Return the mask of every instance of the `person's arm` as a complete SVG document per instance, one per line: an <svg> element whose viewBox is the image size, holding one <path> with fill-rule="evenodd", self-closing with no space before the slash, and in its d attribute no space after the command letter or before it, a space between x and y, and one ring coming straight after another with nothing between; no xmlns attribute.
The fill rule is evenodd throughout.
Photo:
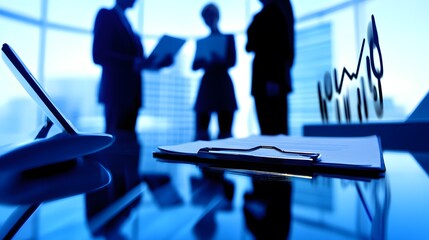
<svg viewBox="0 0 429 240"><path fill-rule="evenodd" d="M204 69L206 68L208 64L206 60L202 58L197 58L197 49L196 49L194 58L192 66L192 70L196 71L194 70Z"/></svg>
<svg viewBox="0 0 429 240"><path fill-rule="evenodd" d="M227 60L226 64L228 68L235 66L236 62L236 51L235 40L234 35L227 35Z"/></svg>

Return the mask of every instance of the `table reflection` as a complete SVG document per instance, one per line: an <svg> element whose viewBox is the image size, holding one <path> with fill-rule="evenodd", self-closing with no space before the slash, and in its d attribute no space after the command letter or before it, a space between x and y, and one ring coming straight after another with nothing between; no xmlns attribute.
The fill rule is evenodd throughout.
<svg viewBox="0 0 429 240"><path fill-rule="evenodd" d="M291 181L285 180L279 181L256 179L252 179L253 189L244 195L245 202L244 203L243 210L246 226L256 239L287 239L289 234L291 217L291 201L292 185Z"/></svg>
<svg viewBox="0 0 429 240"><path fill-rule="evenodd" d="M367 182L356 182L355 186L363 207L367 216L371 223L370 231L370 235L371 239L387 239L387 222L389 211L391 199L391 193L390 186L389 182L387 178L381 178L383 179L374 180Z"/></svg>
<svg viewBox="0 0 429 240"><path fill-rule="evenodd" d="M214 174L201 174L201 169L190 164L174 164L158 162L154 159L143 159L151 163L141 169L140 176L138 170L141 164L141 146L135 137L123 135L111 148L90 157L99 160L111 173L113 183L101 190L85 194L85 223L82 228L86 232L74 232L77 220L72 219L65 221L63 226L56 228L57 234L69 233L74 238L91 235L91 239L389 239L402 236L410 230L416 230L413 236L425 236L423 222L428 213L424 207L429 197L429 192L421 188L417 194L415 187L427 185L427 174L419 167L419 163L405 154L386 155L388 174L380 179L316 176L305 178L266 172L243 171L220 169L221 175L215 173L217 169L212 169ZM41 215L39 220L35 221L40 223L40 238L46 237L46 226L66 212L74 199L65 199L43 204L41 208L48 209L54 207L57 211L51 211L53 216Z"/></svg>
<svg viewBox="0 0 429 240"><path fill-rule="evenodd" d="M205 210L202 215L192 228L193 233L196 239L212 239L216 232L217 228L217 223L215 219L217 213L221 211L233 211L232 202L234 195L234 184L231 180L225 179L223 171L213 171L209 169L202 169L204 174L200 176L191 176L190 179L192 195L191 204L195 206L202 206Z"/></svg>
<svg viewBox="0 0 429 240"><path fill-rule="evenodd" d="M86 208L86 215L92 236L102 236L108 239L125 239L120 230L122 224L128 217L131 211L139 204L141 197L138 191L133 195L133 189L138 187L140 183L139 167L140 155L140 145L138 141L137 136L134 132L127 132L118 132L115 136L115 142L108 148L102 151L87 157L97 161L102 164L105 168L109 170L112 178L110 184L103 188L86 194L85 198ZM126 196L132 198L125 201ZM121 202L122 199L123 204L113 204Z"/></svg>

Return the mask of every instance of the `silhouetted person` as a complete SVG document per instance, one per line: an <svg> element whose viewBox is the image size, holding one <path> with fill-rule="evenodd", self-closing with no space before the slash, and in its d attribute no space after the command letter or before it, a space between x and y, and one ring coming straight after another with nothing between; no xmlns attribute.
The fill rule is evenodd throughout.
<svg viewBox="0 0 429 240"><path fill-rule="evenodd" d="M101 9L98 13L95 22L94 29L93 52L93 59L95 63L102 66L102 71L101 82L99 92L99 101L104 104L105 118L105 129L107 133L114 133L117 131L135 131L136 121L140 107L142 106L142 82L141 69L152 65L146 60L142 44L140 38L133 32L132 28L125 15L125 11L134 5L135 0L116 0L115 6L111 9ZM161 65L161 67L171 64L172 60L170 60Z"/></svg>
<svg viewBox="0 0 429 240"><path fill-rule="evenodd" d="M234 66L236 62L235 40L233 35L222 34L218 27L219 17L219 11L216 5L210 3L204 7L201 14L206 24L210 29L210 34L205 40L209 38L224 39L225 53L213 53L210 60L195 57L193 64L193 70L204 69L205 72L201 81L195 106L196 118L196 140L209 140L208 127L212 113L217 113L219 128L218 139L232 137L231 131L234 114L237 107L233 83L229 74L228 69Z"/></svg>
<svg viewBox="0 0 429 240"><path fill-rule="evenodd" d="M254 52L251 93L254 97L259 124L262 135L288 134L288 109L287 96L292 90L290 70L294 60L294 18L291 4L289 0L260 0L263 5L262 10L255 15L247 31L248 41L246 47L247 52Z"/></svg>
<svg viewBox="0 0 429 240"><path fill-rule="evenodd" d="M223 34L219 31L218 24L220 16L218 7L212 3L208 3L202 10L201 14L204 21L210 30L210 34L205 38L197 41L197 49L195 58L193 64L193 70L204 69L204 74L201 81L194 109L196 113L196 140L210 140L208 129L212 112L217 114L219 128L218 139L227 138L232 136L231 130L235 110L237 109L234 87L230 76L228 70L236 64L236 58L235 41L233 35ZM219 171L211 171L202 167L203 178L207 181L212 181L220 184L227 181L224 178L224 173ZM219 52L213 52L207 49L214 45L224 46L224 49L220 48ZM205 51L209 52L209 57L199 57L199 51ZM208 46L203 46L204 41ZM200 46L204 49L199 49Z"/></svg>

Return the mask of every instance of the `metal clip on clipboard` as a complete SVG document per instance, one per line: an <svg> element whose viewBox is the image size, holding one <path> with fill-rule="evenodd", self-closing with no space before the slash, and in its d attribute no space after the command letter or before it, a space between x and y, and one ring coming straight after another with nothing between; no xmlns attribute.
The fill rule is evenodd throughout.
<svg viewBox="0 0 429 240"><path fill-rule="evenodd" d="M264 160L264 162L278 163L282 159L282 165L297 165L311 165L314 163L321 161L321 154L319 153L310 152L290 151L281 149L275 146L263 145L258 146L246 149L236 148L227 148L211 147L201 148L198 152L197 157L204 159L217 159L224 160L228 159L230 160L255 162ZM257 155L249 154L260 149L270 149L280 153L285 154L284 157L273 157L269 155Z"/></svg>

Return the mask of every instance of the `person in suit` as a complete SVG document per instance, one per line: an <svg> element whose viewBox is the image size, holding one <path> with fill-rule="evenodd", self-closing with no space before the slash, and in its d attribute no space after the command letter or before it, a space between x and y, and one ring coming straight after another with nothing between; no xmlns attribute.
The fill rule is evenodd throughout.
<svg viewBox="0 0 429 240"><path fill-rule="evenodd" d="M232 136L231 130L233 121L234 113L237 108L234 87L230 76L228 70L236 64L236 58L235 41L233 35L225 34L221 33L218 26L220 16L218 7L212 3L208 3L202 10L201 14L206 24L210 30L210 35L206 38L216 37L221 39L225 39L225 54L221 53L213 53L210 60L198 58L196 57L193 62L192 70L204 69L204 74L201 81L194 109L196 113L196 140L209 140L208 128L212 112L217 114L219 129L218 139L227 138Z"/></svg>
<svg viewBox="0 0 429 240"><path fill-rule="evenodd" d="M254 98L261 134L265 135L288 134L288 107L287 96L292 90L290 70L294 61L294 18L291 4L289 0L260 0L263 5L262 10L255 15L247 31L248 40L246 46L246 51L254 53L252 76L251 94Z"/></svg>
<svg viewBox="0 0 429 240"><path fill-rule="evenodd" d="M105 132L113 134L118 131L135 131L136 122L139 110L142 105L142 78L141 71L145 68L151 66L151 62L146 59L140 37L135 34L125 14L126 9L133 7L135 0L116 0L114 7L110 9L103 8L99 10L94 24L93 55L93 62L102 66L102 73L98 99L104 105L105 121ZM171 64L173 60L169 59L161 64L157 69Z"/></svg>

